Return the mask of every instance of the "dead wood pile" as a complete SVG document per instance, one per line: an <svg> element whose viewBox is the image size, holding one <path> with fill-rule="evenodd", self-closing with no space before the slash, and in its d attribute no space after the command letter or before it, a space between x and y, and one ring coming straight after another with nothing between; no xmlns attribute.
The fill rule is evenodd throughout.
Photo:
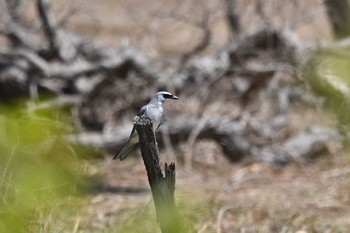
<svg viewBox="0 0 350 233"><path fill-rule="evenodd" d="M23 0L12 1L0 0L0 36L7 41L0 48L0 97L3 102L17 97L28 96L35 100L46 94L56 96L47 105L70 105L78 126L83 130L80 134L68 136L72 141L105 149L111 153L120 149L128 138L131 125L125 124L124 118L132 116L148 99L157 90L165 89L175 92L181 99L178 105L169 111L169 119L163 130L164 140L160 140L161 145L170 146L185 143L192 145L196 140L207 139L213 140L221 146L224 155L231 161L238 161L247 156L252 156L256 159L282 165L287 163L291 157L303 161L323 151L328 140L337 134L332 130L322 129L323 137L309 131L297 136L290 135L290 123L294 103L305 103L310 95L305 92L301 81L297 79L298 67L305 53L305 48L291 32L277 28L263 28L248 35L239 35L223 50L202 54L210 39L210 34L204 37L200 44L169 67L164 68L160 61L153 61L133 46L126 44L117 49L101 45L69 30L64 19L58 19L51 10L47 0L36 0L37 18L31 23L22 16ZM231 30L239 30L238 26Z"/></svg>

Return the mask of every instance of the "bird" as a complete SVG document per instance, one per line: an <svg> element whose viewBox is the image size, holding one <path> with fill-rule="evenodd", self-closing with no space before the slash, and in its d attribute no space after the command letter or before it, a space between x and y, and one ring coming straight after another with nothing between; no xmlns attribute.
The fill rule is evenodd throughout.
<svg viewBox="0 0 350 233"><path fill-rule="evenodd" d="M138 113L137 116L146 116L152 120L153 128L154 133L164 122L165 120L163 105L168 99L178 100L178 97L166 91L160 91L153 96L149 103L143 106ZM129 154L137 149L139 145L139 139L138 134L134 126L132 130L129 138L127 142L119 153L115 155L113 159L124 160Z"/></svg>

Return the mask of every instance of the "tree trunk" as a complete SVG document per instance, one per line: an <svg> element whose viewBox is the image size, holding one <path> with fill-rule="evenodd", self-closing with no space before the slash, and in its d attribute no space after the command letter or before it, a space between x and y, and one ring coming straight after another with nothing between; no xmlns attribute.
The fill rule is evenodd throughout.
<svg viewBox="0 0 350 233"><path fill-rule="evenodd" d="M147 117L144 116L140 117L135 117L134 124L139 136L140 147L141 153L147 172L149 183L151 188L155 206L157 219L162 233L177 233L182 232L178 215L176 210L174 198L175 184L175 163L172 163L168 166L165 162L165 176L164 176L161 168L157 144L154 133L152 129L152 121Z"/></svg>

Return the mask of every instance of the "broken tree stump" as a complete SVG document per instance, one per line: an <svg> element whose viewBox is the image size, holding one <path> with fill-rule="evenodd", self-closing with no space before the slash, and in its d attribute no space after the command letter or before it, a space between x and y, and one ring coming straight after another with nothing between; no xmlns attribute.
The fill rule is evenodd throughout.
<svg viewBox="0 0 350 233"><path fill-rule="evenodd" d="M140 150L145 166L154 201L156 212L157 221L159 224L162 233L178 233L182 232L178 214L175 205L174 197L175 185L175 162L168 165L165 162L165 176L162 172L157 144L153 130L152 121L146 116L134 117L134 124L139 136Z"/></svg>

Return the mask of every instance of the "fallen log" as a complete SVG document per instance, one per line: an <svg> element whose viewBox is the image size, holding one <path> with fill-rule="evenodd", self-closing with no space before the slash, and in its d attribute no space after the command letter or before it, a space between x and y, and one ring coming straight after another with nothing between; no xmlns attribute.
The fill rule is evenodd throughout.
<svg viewBox="0 0 350 233"><path fill-rule="evenodd" d="M246 127L246 123L236 120L221 118L209 118L203 125L197 135L197 140L206 139L212 139L220 145L226 158L232 162L237 162L249 155L254 155L261 160L265 159L259 156L259 152L261 151L261 146L255 144L249 140L248 132ZM114 130L114 131L102 134L100 133L85 133L78 135L70 135L68 138L71 142L101 148L103 148L112 153L121 149L127 140L129 136L131 125L129 127L125 127ZM169 135L171 142L176 145L188 140L193 130L195 130L199 121L199 120L195 118L190 119L177 120L176 122L171 122L167 123L166 130ZM273 154L278 157L271 157L269 154L269 158L264 160L274 163L276 160L279 164L282 159L280 154ZM163 141L159 139L159 146L163 147L164 145Z"/></svg>

